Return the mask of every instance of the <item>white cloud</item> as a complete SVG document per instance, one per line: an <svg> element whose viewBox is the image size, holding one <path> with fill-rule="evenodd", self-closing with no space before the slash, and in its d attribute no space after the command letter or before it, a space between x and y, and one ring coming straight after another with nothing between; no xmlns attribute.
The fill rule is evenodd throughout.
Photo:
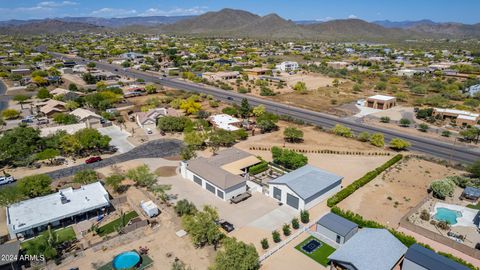
<svg viewBox="0 0 480 270"><path fill-rule="evenodd" d="M137 16L138 14L136 10L134 9L126 9L108 8L103 8L96 10L92 11L90 15L94 16L103 17L120 17Z"/></svg>
<svg viewBox="0 0 480 270"><path fill-rule="evenodd" d="M61 7L77 5L78 4L77 2L69 1L62 1L58 2L52 1L45 1L38 3L37 7L43 7L50 8Z"/></svg>
<svg viewBox="0 0 480 270"><path fill-rule="evenodd" d="M315 20L318 21L324 21L322 22L328 21L336 19L335 18L328 16L323 18L317 19Z"/></svg>
<svg viewBox="0 0 480 270"><path fill-rule="evenodd" d="M168 10L164 10L155 8L150 8L143 12L138 15L142 16L165 16L186 15L197 15L205 13L207 9L207 7L203 7L195 6L197 7L185 8L176 8Z"/></svg>
<svg viewBox="0 0 480 270"><path fill-rule="evenodd" d="M350 19L357 19L358 17L356 15L352 14L347 17Z"/></svg>

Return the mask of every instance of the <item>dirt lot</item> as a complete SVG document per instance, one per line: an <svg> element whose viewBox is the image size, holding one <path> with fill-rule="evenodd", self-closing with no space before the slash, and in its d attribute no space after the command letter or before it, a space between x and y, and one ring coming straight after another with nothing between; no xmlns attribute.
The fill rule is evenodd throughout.
<svg viewBox="0 0 480 270"><path fill-rule="evenodd" d="M397 228L400 220L408 211L420 202L427 194L427 188L432 181L451 175L461 174L461 172L442 165L412 157L413 158L406 158L357 191L339 204L340 208L353 211L370 220L374 220L390 227Z"/></svg>
<svg viewBox="0 0 480 270"><path fill-rule="evenodd" d="M271 133L254 136L245 141L238 143L236 147L253 154L258 155L267 160L271 161L271 151L251 150L251 147L270 147L274 146L283 147L290 149L304 149L308 150L317 149L325 149L341 151L382 152L388 152L379 148L373 146L367 143L363 143L352 139L348 139L324 132L316 130L312 127L299 126L304 132L304 142L298 144L284 143L283 138L283 130L288 124L281 122L279 131ZM367 172L379 166L392 157L390 156L368 156L321 154L312 153L310 154L305 154L308 158L310 164L339 175L344 176L343 185L347 185L362 176Z"/></svg>

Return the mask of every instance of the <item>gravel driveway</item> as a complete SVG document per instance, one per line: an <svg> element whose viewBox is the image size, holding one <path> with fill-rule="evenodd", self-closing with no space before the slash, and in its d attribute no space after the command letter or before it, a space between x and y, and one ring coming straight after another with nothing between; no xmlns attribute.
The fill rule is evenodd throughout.
<svg viewBox="0 0 480 270"><path fill-rule="evenodd" d="M131 134L121 129L117 126L115 125L111 125L113 126L98 128L98 130L101 134L109 136L112 140L111 139L110 145L116 146L118 148L118 152L121 153L125 153L133 149L134 145L130 143L127 139Z"/></svg>

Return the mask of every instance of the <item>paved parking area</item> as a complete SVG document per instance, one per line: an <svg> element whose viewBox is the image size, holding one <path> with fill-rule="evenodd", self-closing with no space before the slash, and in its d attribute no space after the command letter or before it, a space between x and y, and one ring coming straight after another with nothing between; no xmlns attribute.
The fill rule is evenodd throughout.
<svg viewBox="0 0 480 270"><path fill-rule="evenodd" d="M277 201L262 194L254 192L250 198L238 204L232 204L221 200L209 192L199 187L194 183L178 175L173 177L159 177L159 184L170 184L172 189L168 192L178 197L173 201L184 199L191 201L200 209L204 205L211 205L217 208L220 218L228 221L233 224L238 229L259 219L257 223L261 226L269 227L269 229L277 227L276 223L281 222L280 225L284 223L289 211L284 209L278 205ZM287 220L290 221L293 216L289 216Z"/></svg>
<svg viewBox="0 0 480 270"><path fill-rule="evenodd" d="M129 151L133 149L134 145L130 143L127 139L131 134L121 129L117 126L115 125L111 125L113 126L98 128L98 130L102 135L107 135L112 138L110 144L115 146L118 148L118 152L120 153L124 153Z"/></svg>

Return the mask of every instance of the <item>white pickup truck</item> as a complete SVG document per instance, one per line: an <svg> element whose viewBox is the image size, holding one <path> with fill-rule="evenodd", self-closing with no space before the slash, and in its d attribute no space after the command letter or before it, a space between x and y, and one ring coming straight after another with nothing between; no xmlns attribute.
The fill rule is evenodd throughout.
<svg viewBox="0 0 480 270"><path fill-rule="evenodd" d="M11 176L0 176L0 185L4 185L7 184L12 183L16 180Z"/></svg>

